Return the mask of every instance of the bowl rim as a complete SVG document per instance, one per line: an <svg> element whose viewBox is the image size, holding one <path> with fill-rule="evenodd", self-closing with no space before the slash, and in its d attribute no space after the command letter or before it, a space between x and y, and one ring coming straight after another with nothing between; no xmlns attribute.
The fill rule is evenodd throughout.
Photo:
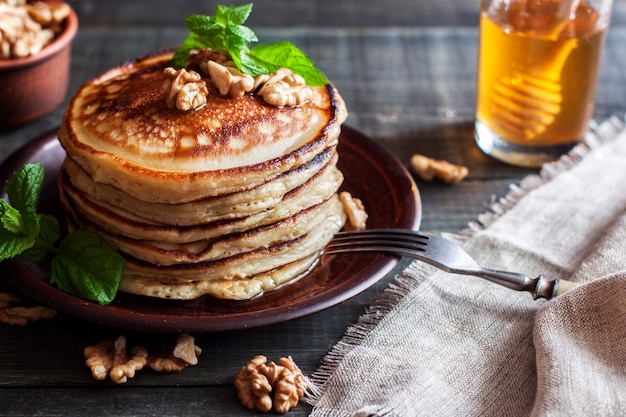
<svg viewBox="0 0 626 417"><path fill-rule="evenodd" d="M22 58L0 59L0 70L7 69L15 69L35 64L48 59L50 57L57 54L65 47L72 42L78 30L78 18L72 7L70 5L70 12L66 19L64 30L54 41L44 47L41 51L34 55Z"/></svg>

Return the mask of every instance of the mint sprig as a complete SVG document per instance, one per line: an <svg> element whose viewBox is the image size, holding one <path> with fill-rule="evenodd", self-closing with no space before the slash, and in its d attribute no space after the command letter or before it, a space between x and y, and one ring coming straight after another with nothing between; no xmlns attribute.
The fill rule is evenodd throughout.
<svg viewBox="0 0 626 417"><path fill-rule="evenodd" d="M58 221L53 216L36 212L43 184L44 172L42 165L37 163L27 163L7 182L6 190L9 201L0 198L0 261L10 259L18 256L22 259L35 262L43 260L49 253L53 254L50 281L64 291L78 297L97 302L102 305L109 304L116 297L124 263L123 257L113 248L104 242L93 232L79 230L69 234L61 241L58 247L54 245L61 235Z"/></svg>
<svg viewBox="0 0 626 417"><path fill-rule="evenodd" d="M272 44L259 44L250 49L247 45L258 40L256 34L249 28L243 25L252 11L252 3L240 6L217 6L213 16L195 15L188 16L185 20L186 25L191 33L175 51L172 62L176 67L185 67L189 52L195 49L211 48L216 51L226 51L230 56L237 69L243 73L253 76L274 73L277 69L284 67L303 77L307 84L314 86L321 86L329 83L325 75L317 69L311 60L291 42L280 42Z"/></svg>

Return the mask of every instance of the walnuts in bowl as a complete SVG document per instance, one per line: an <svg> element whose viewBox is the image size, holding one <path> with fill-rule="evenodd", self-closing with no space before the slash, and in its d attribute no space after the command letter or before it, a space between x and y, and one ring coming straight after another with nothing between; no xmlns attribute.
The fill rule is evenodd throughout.
<svg viewBox="0 0 626 417"><path fill-rule="evenodd" d="M70 13L70 7L65 3L40 1L28 2L24 0L0 0L0 59L23 58L37 54L57 36L63 29L63 24Z"/></svg>

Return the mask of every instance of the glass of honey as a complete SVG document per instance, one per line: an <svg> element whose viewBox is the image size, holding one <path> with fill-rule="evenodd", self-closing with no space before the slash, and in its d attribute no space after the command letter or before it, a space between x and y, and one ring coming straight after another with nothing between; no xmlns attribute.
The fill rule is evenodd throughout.
<svg viewBox="0 0 626 417"><path fill-rule="evenodd" d="M610 19L612 0L481 0L477 90L476 141L483 152L505 162L520 166L537 167L562 155L582 140L587 130L593 111L596 88L602 52Z"/></svg>

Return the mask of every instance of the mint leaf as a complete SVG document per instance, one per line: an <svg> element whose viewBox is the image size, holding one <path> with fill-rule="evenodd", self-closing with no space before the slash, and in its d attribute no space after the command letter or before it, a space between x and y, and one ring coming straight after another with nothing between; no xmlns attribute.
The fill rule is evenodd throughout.
<svg viewBox="0 0 626 417"><path fill-rule="evenodd" d="M32 236L27 233L21 214L4 200L0 200L0 261L13 258L32 247L36 241L36 236Z"/></svg>
<svg viewBox="0 0 626 417"><path fill-rule="evenodd" d="M201 40L201 36L194 33L191 33L177 49L174 53L172 60L172 65L176 66L181 68L186 66L189 52L195 49L199 49L207 47L205 43Z"/></svg>
<svg viewBox="0 0 626 417"><path fill-rule="evenodd" d="M192 15L185 18L185 23L188 29L193 33L198 35L211 36L216 36L221 34L224 30L224 25L218 22L213 18L209 16L199 15Z"/></svg>
<svg viewBox="0 0 626 417"><path fill-rule="evenodd" d="M285 67L290 69L304 78L308 85L315 86L323 86L329 82L325 75L317 69L311 60L293 44L289 42L281 42L277 43L264 45L257 45L250 51L249 55L256 63L261 63L271 72L275 72L281 67Z"/></svg>
<svg viewBox="0 0 626 417"><path fill-rule="evenodd" d="M59 239L61 232L58 220L50 215L37 213L37 206L43 185L44 173L42 164L30 163L24 165L7 183L6 191L10 202L0 198L0 261L7 260L19 255L22 259L30 261L40 261L50 252L57 254L52 260L51 269L51 282L70 294L98 302L103 305L111 302L117 293L124 263L123 257L98 237L95 233L79 230L72 233L65 238L57 249L53 244Z"/></svg>
<svg viewBox="0 0 626 417"><path fill-rule="evenodd" d="M43 168L41 164L29 163L21 167L7 183L6 189L7 195L11 204L4 199L0 200L0 261L13 258L33 246L40 231L40 216L36 211L37 204L43 184Z"/></svg>
<svg viewBox="0 0 626 417"><path fill-rule="evenodd" d="M26 163L21 169L14 173L12 179L8 181L6 190L9 201L13 207L22 213L29 212L36 212L37 205L43 184L44 172L42 165L38 163Z"/></svg>
<svg viewBox="0 0 626 417"><path fill-rule="evenodd" d="M258 75L265 74L269 74L270 72L264 63L257 60L245 53L241 58L241 71L246 74L253 76L253 77Z"/></svg>
<svg viewBox="0 0 626 417"><path fill-rule="evenodd" d="M82 230L77 230L62 240L59 249L59 254L53 258L51 266L51 282L67 293L105 305L113 301L117 293L124 263L123 257L110 246L104 242L93 232Z"/></svg>
<svg viewBox="0 0 626 417"><path fill-rule="evenodd" d="M226 25L230 24L233 25L242 25L246 21L252 10L253 5L250 3L239 6L230 6L218 5L216 6L213 19L217 22Z"/></svg>
<svg viewBox="0 0 626 417"><path fill-rule="evenodd" d="M24 234L24 230L22 218L21 213L11 206L4 200L0 200L0 222L4 229L12 233L17 234Z"/></svg>
<svg viewBox="0 0 626 417"><path fill-rule="evenodd" d="M49 245L53 245L60 237L60 226L58 220L53 216L44 214L41 215L40 230L40 235L39 235L43 242Z"/></svg>
<svg viewBox="0 0 626 417"><path fill-rule="evenodd" d="M251 29L247 27L242 25L238 25L228 24L226 27L226 34L229 36L239 38L236 42L239 44L246 45L250 42L255 42L259 40L256 35Z"/></svg>
<svg viewBox="0 0 626 417"><path fill-rule="evenodd" d="M34 241L33 246L27 248L18 255L21 260L33 262L40 262L45 258L49 251L47 247L43 245L37 245L37 241Z"/></svg>
<svg viewBox="0 0 626 417"><path fill-rule="evenodd" d="M44 175L44 171L42 165L38 163L27 163L21 167L21 169L14 173L12 179L7 182L6 190L9 201L14 209L18 211L22 218L17 232L32 238L36 237L39 232L39 226L40 216L37 212L37 204L42 190Z"/></svg>
<svg viewBox="0 0 626 417"><path fill-rule="evenodd" d="M249 28L243 25L252 10L252 3L237 7L231 7L219 5L215 9L214 16L192 15L185 18L185 24L191 33L174 53L172 64L178 67L186 67L189 52L194 49L210 48L216 51L223 51L227 52L238 70L245 74L254 76L276 72L279 68L284 67L303 77L310 86L322 86L330 83L325 75L317 69L309 58L293 44L289 42L283 42L267 45L257 45L250 50L248 44L258 41L256 34Z"/></svg>
<svg viewBox="0 0 626 417"><path fill-rule="evenodd" d="M35 212L27 212L23 215L13 207L8 204L5 200L0 200L0 225L6 230L19 236L30 238L36 238L39 233L41 216Z"/></svg>
<svg viewBox="0 0 626 417"><path fill-rule="evenodd" d="M38 262L44 259L48 252L52 252L56 253L57 249L53 246L60 236L60 227L56 218L50 215L43 214L45 215L41 215L40 228L40 232L34 246L26 250L20 254L20 258L27 261Z"/></svg>
<svg viewBox="0 0 626 417"><path fill-rule="evenodd" d="M3 228L0 228L0 261L8 260L20 254L31 247L35 244L35 238L28 237L11 232Z"/></svg>
<svg viewBox="0 0 626 417"><path fill-rule="evenodd" d="M252 4L238 7L217 6L215 16L192 15L185 18L185 24L191 33L176 51L173 58L174 65L182 67L186 65L188 53L193 49L210 48L216 51L227 51L237 67L241 69L241 56L247 52L247 44L258 40L254 32L247 27L242 25L249 15L252 8Z"/></svg>
<svg viewBox="0 0 626 417"><path fill-rule="evenodd" d="M217 19L227 22L230 22L236 25L242 25L246 21L252 10L253 5L251 3L240 6L230 6L216 5L215 15Z"/></svg>

